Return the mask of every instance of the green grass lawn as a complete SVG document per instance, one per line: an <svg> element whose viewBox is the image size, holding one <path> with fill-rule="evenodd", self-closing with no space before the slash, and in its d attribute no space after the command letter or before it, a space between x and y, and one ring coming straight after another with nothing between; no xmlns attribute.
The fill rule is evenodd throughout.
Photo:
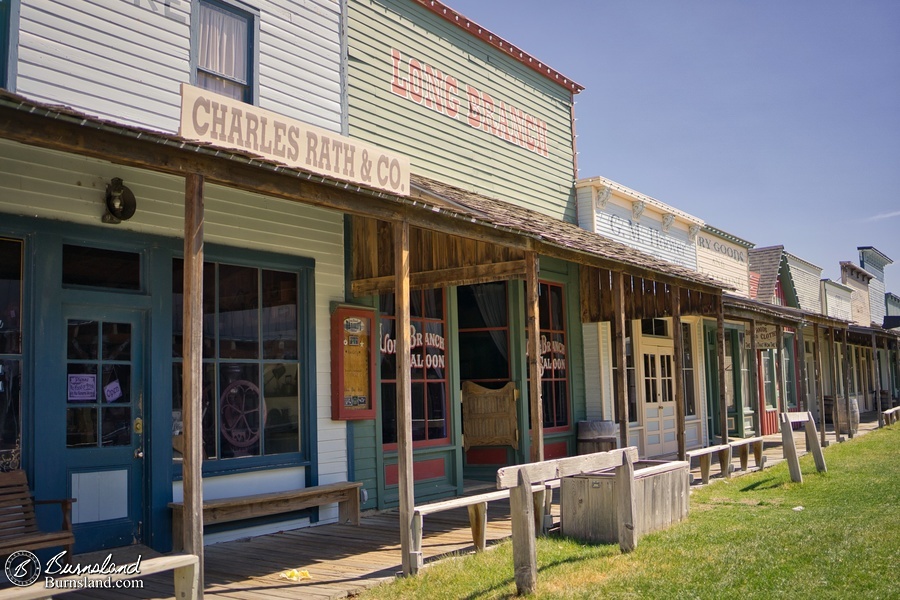
<svg viewBox="0 0 900 600"><path fill-rule="evenodd" d="M828 474L817 474L810 454L801 459L804 484L791 483L786 462L754 474L717 482L692 492L689 519L667 530L640 538L638 548L628 556L620 553L617 545L592 545L552 536L538 540L538 598L701 598L705 599L794 598L900 598L900 424L825 449ZM379 586L361 595L362 599L426 598L469 599L507 598L515 595L511 542L507 541L482 554L456 557L427 567L420 575Z"/></svg>

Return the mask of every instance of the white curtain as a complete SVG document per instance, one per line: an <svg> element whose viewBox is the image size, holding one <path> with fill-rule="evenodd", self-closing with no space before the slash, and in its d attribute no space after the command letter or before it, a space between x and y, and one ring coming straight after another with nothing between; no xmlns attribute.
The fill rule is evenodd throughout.
<svg viewBox="0 0 900 600"><path fill-rule="evenodd" d="M199 77L201 86L212 91L237 98L242 99L244 86L228 80L247 83L248 37L248 22L235 14L207 3L202 3L200 7L199 40L199 65L202 69L223 76L219 78L201 72Z"/></svg>

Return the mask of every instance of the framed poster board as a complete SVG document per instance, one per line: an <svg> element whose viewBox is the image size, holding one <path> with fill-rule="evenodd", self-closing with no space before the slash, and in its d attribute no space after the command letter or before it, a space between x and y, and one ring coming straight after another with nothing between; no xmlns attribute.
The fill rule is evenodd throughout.
<svg viewBox="0 0 900 600"><path fill-rule="evenodd" d="M372 308L344 306L338 305L332 313L331 333L332 351L332 419L337 420L358 420L375 418L375 361L376 357L375 322L375 312Z"/></svg>

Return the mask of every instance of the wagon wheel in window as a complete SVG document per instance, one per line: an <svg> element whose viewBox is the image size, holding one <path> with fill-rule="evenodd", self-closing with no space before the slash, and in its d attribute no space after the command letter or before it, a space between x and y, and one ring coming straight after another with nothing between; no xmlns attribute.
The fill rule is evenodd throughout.
<svg viewBox="0 0 900 600"><path fill-rule="evenodd" d="M256 443L259 439L265 412L263 408L259 388L252 382L245 380L238 380L229 384L223 391L220 399L221 405L221 419L220 428L223 438L236 449L245 449Z"/></svg>

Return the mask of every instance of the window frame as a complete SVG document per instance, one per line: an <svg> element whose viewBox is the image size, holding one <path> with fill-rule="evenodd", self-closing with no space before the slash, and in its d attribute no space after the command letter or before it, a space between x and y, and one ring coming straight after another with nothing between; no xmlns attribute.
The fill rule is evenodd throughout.
<svg viewBox="0 0 900 600"><path fill-rule="evenodd" d="M246 85L247 90L242 101L252 105L259 105L259 86L258 82L260 46L260 11L255 8L237 0L201 0L191 3L191 26L190 81L192 86L201 87L199 81L199 73L203 71L221 77L222 75L200 68L199 39L200 7L202 3L213 6L247 19L248 23L247 60L248 75Z"/></svg>
<svg viewBox="0 0 900 600"><path fill-rule="evenodd" d="M0 0L0 87L11 92L16 92L16 81L18 61L20 0Z"/></svg>
<svg viewBox="0 0 900 600"><path fill-rule="evenodd" d="M317 386L316 382L317 372L315 361L316 327L315 300L315 260L305 257L275 254L252 250L219 248L206 246L204 262L267 270L296 272L298 276L298 361L300 382L298 386L300 451L256 456L221 458L201 461L203 477L290 467L315 467L317 439L316 422ZM201 370L212 364L216 365L216 378L220 377L218 369L222 362L239 362L219 359L218 355L215 359L202 358ZM168 356L169 372L174 378L174 366L184 361L182 357L175 358L170 351ZM180 480L182 473L182 463L173 461L173 479ZM183 260L183 253L172 253L169 265L170 281L172 272L172 261L178 259ZM259 358L254 360L262 366L279 360ZM215 301L218 316L218 296ZM218 326L215 336L218 340Z"/></svg>

